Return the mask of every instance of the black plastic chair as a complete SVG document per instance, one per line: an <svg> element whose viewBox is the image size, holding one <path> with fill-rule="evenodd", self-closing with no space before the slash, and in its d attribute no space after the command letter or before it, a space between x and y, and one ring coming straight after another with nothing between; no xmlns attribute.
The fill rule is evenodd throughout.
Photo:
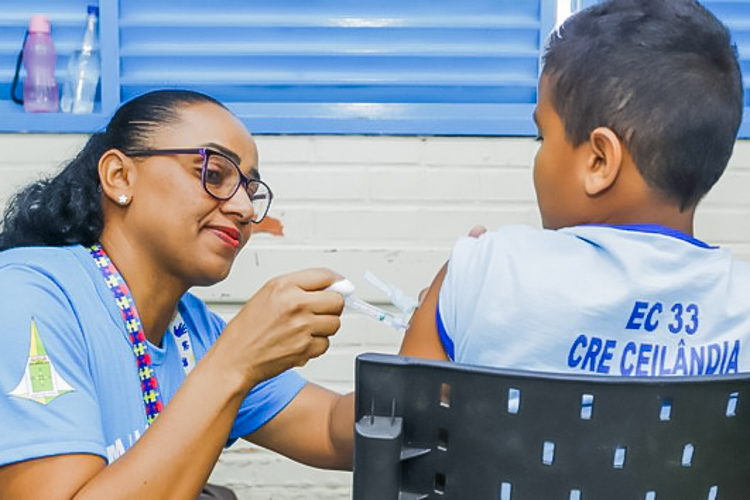
<svg viewBox="0 0 750 500"><path fill-rule="evenodd" d="M356 430L353 490L354 500L622 500L750 500L750 374L702 377L630 378L545 374L471 366L386 355L365 354L358 357L356 372Z"/></svg>
<svg viewBox="0 0 750 500"><path fill-rule="evenodd" d="M213 484L206 484L203 490L197 500L237 500L238 498L234 492L230 489L226 487Z"/></svg>

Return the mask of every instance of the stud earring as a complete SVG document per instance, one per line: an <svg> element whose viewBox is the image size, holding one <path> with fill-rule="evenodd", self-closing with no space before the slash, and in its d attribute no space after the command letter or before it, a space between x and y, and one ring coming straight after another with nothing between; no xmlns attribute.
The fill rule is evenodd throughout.
<svg viewBox="0 0 750 500"><path fill-rule="evenodd" d="M128 196L124 194L120 194L118 198L118 203L121 205L125 205L128 201Z"/></svg>

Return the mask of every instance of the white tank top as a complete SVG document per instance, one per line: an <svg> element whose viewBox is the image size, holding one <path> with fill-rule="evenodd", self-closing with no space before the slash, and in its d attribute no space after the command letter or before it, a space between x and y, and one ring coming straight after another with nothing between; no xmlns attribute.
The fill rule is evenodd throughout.
<svg viewBox="0 0 750 500"><path fill-rule="evenodd" d="M709 245L674 230L652 225L616 226L587 225L553 231L521 226L506 226L477 238L463 238L456 243L439 297L437 323L447 353L457 362L541 371L628 376L647 376L720 374L750 371L750 351L745 344L750 340L750 264L732 259L730 251Z"/></svg>

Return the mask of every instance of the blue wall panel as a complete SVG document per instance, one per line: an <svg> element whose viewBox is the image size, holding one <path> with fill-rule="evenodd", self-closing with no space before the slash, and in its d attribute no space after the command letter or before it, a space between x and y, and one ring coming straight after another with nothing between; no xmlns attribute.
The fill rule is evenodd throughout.
<svg viewBox="0 0 750 500"><path fill-rule="evenodd" d="M143 0L100 0L103 67L102 98L97 117L53 116L40 117L23 115L2 93L11 80L10 67L30 14L39 11L50 12L61 61L75 48L83 28L86 1L56 2L48 0L32 0L14 8L14 21L0 29L0 67L0 130L90 131L95 123L104 121L119 103L150 89L171 87L202 90L224 101L257 133L322 133L492 135L534 135L531 117L536 98L540 48L554 23L555 1L477 0L381 0L277 0L263 3L240 0L199 1Z"/></svg>
<svg viewBox="0 0 750 500"><path fill-rule="evenodd" d="M200 89L226 101L256 133L334 133L488 135L533 135L535 130L529 118L535 102L539 52L554 22L555 0L524 1L506 0L424 0L371 2L362 0L281 0L262 4L240 0L197 1L143 0L100 0L103 62L101 97L92 115L27 115L9 99L13 69L29 16L37 11L50 14L58 55L57 77L61 83L68 55L79 45L88 0L29 0L0 3L0 131L89 132L102 126L119 103L147 90L169 86ZM750 75L750 0L704 0L704 4L729 26L739 49L744 75ZM739 136L750 138L750 114L746 112ZM597 0L570 0L573 8L591 5Z"/></svg>

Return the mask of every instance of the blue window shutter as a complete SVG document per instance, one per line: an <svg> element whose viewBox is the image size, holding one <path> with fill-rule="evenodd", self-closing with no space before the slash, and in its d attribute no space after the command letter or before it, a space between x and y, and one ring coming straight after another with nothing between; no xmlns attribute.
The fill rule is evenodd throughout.
<svg viewBox="0 0 750 500"><path fill-rule="evenodd" d="M183 87L201 90L225 102L255 133L410 134L465 135L533 135L531 116L536 97L540 48L554 22L554 0L519 2L515 0L383 0L378 2L343 0L248 2L241 0L223 0L219 2L130 0L120 3L120 81L123 100L156 87Z"/></svg>
<svg viewBox="0 0 750 500"><path fill-rule="evenodd" d="M573 8L572 10L575 11L583 9L593 5L597 3L600 3L600 0L571 0Z"/></svg>
<svg viewBox="0 0 750 500"><path fill-rule="evenodd" d="M8 99L12 68L29 16L37 11L50 14L58 55L58 82L63 80L67 57L80 43L88 0L29 0L0 6L0 131L89 132L101 127L120 103L151 89L174 87L201 90L225 102L255 133L390 134L431 135L534 135L531 117L535 103L541 47L554 24L555 0L518 1L514 0L380 0L276 0L264 3L241 0L180 0L100 0L100 32L102 55L102 92L93 115L26 115Z"/></svg>
<svg viewBox="0 0 750 500"><path fill-rule="evenodd" d="M102 114L108 117L113 113L121 103L120 75L119 18L119 0L99 0L100 12L100 42L102 71L100 87Z"/></svg>

